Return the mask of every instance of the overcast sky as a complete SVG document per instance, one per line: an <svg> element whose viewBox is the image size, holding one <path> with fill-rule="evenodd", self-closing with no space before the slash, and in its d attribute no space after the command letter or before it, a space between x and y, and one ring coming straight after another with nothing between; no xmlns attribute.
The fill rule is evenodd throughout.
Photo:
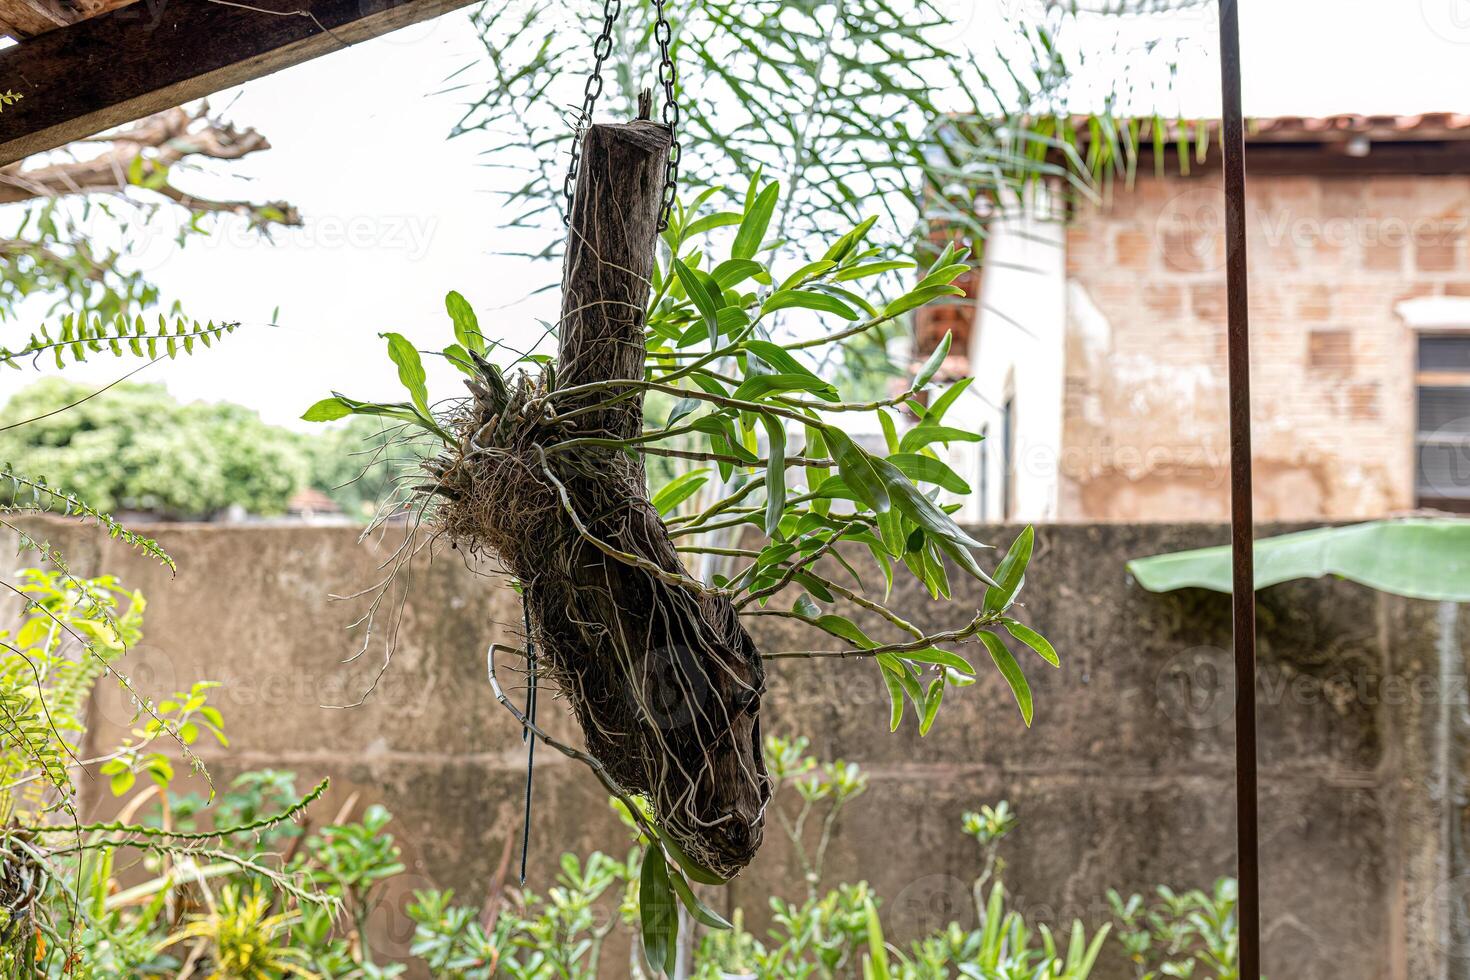
<svg viewBox="0 0 1470 980"><path fill-rule="evenodd" d="M181 398L231 399L257 408L271 422L286 423L334 386L361 397L399 397L375 333L398 329L422 346L442 346L447 330L441 298L457 288L476 306L488 334L524 338L541 333L535 319L553 317L555 295L523 300L528 288L553 278L553 270L493 254L518 246L496 227L505 220L492 193L498 177L482 165L483 138L445 139L466 95L443 91L445 78L475 59L481 48L462 11L295 67L214 97L234 121L265 132L274 147L231 167L227 181L178 181L200 192L292 201L307 219L304 227L269 244L233 229L177 250L163 233L150 240L142 259L166 296L200 317L241 320L250 327L188 364L159 364L137 378L164 381ZM1252 115L1470 111L1470 0L1241 0L1246 111ZM1164 112L1206 117L1219 114L1213 6L1123 28L1125 57L1094 57L1092 72L1125 74L1139 91L1167 75L1176 57L1178 74ZM1036 0L940 0L957 21L957 40L983 51L997 26L997 10L1023 11ZM1072 35L1071 46L1112 50L1116 21L1107 28ZM1171 40L1150 60L1133 43L1161 32ZM116 363L89 370L87 380L112 380ZM280 328L265 327L278 306Z"/></svg>

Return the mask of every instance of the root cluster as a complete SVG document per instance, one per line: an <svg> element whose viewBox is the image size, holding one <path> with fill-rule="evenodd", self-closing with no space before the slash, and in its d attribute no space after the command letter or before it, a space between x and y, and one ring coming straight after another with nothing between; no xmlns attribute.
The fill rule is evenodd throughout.
<svg viewBox="0 0 1470 980"><path fill-rule="evenodd" d="M649 799L657 821L696 862L725 878L746 866L759 847L770 782L762 762L759 705L764 683L762 659L727 596L690 578L648 496L641 460L621 450L564 443L591 434L577 422L594 413L566 412L549 369L506 386L495 367L484 364L453 424L459 444L428 464L438 501L427 518L461 549L498 560L522 585L540 672L569 701L584 733L587 750L623 790Z"/></svg>

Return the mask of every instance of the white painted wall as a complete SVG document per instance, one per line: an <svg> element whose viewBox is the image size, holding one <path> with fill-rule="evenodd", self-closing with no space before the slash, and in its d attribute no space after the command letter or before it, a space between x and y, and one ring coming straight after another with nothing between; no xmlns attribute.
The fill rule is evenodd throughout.
<svg viewBox="0 0 1470 980"><path fill-rule="evenodd" d="M985 442L950 446L948 463L977 490L959 516L967 521L1045 521L1057 519L1065 369L1066 279L1065 224L1051 215L1052 204L1044 188L1036 188L1024 207L1017 201L992 221L983 259L981 288L970 354L974 382L946 416L945 423L988 434ZM1003 470L1007 464L1003 451L1002 412L1006 399L1013 399L1015 435L1011 464L1015 478L1010 514L1002 513Z"/></svg>

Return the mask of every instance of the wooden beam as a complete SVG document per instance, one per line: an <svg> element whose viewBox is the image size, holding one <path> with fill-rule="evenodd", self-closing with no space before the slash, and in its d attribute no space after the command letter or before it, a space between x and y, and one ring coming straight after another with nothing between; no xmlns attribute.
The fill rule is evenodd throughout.
<svg viewBox="0 0 1470 980"><path fill-rule="evenodd" d="M23 97L0 112L0 166L96 133L465 6L470 0L248 0L251 9L212 0L143 0L23 41L0 52L0 91L10 89ZM340 93L320 92L302 94L328 103Z"/></svg>

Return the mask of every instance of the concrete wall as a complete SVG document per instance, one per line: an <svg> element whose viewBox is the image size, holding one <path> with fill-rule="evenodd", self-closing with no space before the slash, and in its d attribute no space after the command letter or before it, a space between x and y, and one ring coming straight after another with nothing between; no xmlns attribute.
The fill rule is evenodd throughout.
<svg viewBox="0 0 1470 980"><path fill-rule="evenodd" d="M1028 732L994 671L947 698L935 729L921 740L909 720L897 734L888 733L886 699L874 665L856 662L772 666L766 731L809 735L818 753L862 763L873 782L840 826L829 865L830 880L867 878L884 898L896 937L965 917L977 852L958 827L962 811L1005 797L1021 812L1022 826L1003 846L1005 876L1023 908L1039 918L1105 920L1104 891L1204 885L1233 869L1232 735L1227 597L1200 592L1157 597L1138 588L1122 568L1126 558L1227 541L1221 526L1042 526L1027 588L1026 616L1052 637L1065 662L1061 671L1027 659L1038 711ZM342 629L363 607L326 598L371 586L396 542L362 542L347 528L164 526L151 531L179 561L178 577L90 531L53 524L46 529L80 573L110 570L149 596L145 642L131 654L131 674L139 689L161 695L200 677L226 682L217 696L234 743L228 752L205 749L218 783L244 768L290 768L308 782L327 774L334 784L316 819L327 819L351 796L387 804L411 870L378 915L382 950L402 949L412 932L399 904L410 888L439 884L477 902L521 821L524 750L512 721L494 702L484 678L484 649L519 620L513 597L447 551L412 575L394 657L361 707L322 708L360 700L384 665L378 642L348 664L361 640ZM1283 980L1427 980L1444 976L1447 951L1465 925L1460 744L1466 707L1462 682L1470 619L1454 608L1392 599L1347 582L1309 582L1279 586L1261 594L1263 834L1266 970ZM562 851L628 846L592 776L551 752L539 752L531 884L546 884ZM788 849L773 828L758 861L722 896L759 921L770 893L801 897ZM927 626L962 622L981 597L966 586L950 606L935 606L906 584L901 594L913 620ZM129 717L111 694L97 708L96 744L109 743ZM765 649L790 648L794 638L765 628L757 635ZM1004 546L1017 529L985 525L977 536ZM1107 979L1126 972L1111 954Z"/></svg>

